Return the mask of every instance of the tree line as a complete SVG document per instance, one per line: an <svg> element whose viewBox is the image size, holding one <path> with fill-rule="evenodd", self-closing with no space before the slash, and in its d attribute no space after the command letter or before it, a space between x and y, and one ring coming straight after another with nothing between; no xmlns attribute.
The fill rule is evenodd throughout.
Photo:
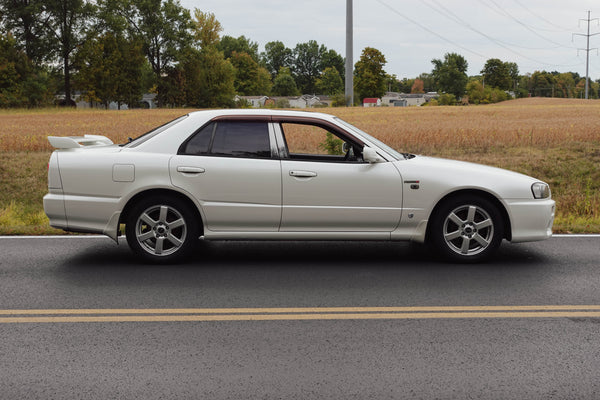
<svg viewBox="0 0 600 400"><path fill-rule="evenodd" d="M85 100L107 106L111 101L135 107L144 93L156 93L159 106L233 107L235 95L293 96L303 94L324 94L333 96L335 104L344 105L345 60L339 53L313 40L288 48L280 41L268 42L260 52L258 44L245 36L235 37L220 34L224 30L214 14L195 9L193 13L181 6L178 0L0 0L0 107L38 107L53 104L58 93L64 94L63 105L73 105L72 94L77 90ZM376 48L367 47L363 50L354 70L355 98L359 101L366 97L381 97L387 91L410 93L437 91L443 93L438 102L451 104L468 95L469 101L482 103L502 100L509 89L520 95L578 97L582 89L581 78L577 73L538 72L528 75L519 75L516 64L503 62L497 59L488 60L480 76L470 77L466 74L468 63L460 54L448 53L442 59L434 59L432 73L425 73L414 79L400 79L385 72L386 57ZM598 83L594 82L591 89L591 97L598 97Z"/></svg>
<svg viewBox="0 0 600 400"><path fill-rule="evenodd" d="M520 75L517 64L513 62L505 62L496 58L488 59L479 75L469 77L466 72L468 64L465 58L455 53L447 53L443 60L437 59L431 60L434 67L431 74L423 74L415 80L422 87L428 87L444 94L439 100L444 104L453 104L462 99L474 104L499 102L514 97L546 97L583 98L585 90L585 77L581 77L578 73L570 72L562 73L555 71L550 72L542 71ZM600 81L589 81L589 97L597 99L599 95ZM408 80L404 89L411 84L415 84ZM413 94L415 89L411 87Z"/></svg>

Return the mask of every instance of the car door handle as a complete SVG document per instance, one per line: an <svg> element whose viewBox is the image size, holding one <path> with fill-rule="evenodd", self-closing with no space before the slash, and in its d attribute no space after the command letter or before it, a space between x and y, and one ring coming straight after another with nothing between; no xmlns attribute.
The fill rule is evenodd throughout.
<svg viewBox="0 0 600 400"><path fill-rule="evenodd" d="M302 177L306 178L311 177L316 177L317 175L317 173L312 171L298 171L292 170L288 172L290 176L298 177Z"/></svg>
<svg viewBox="0 0 600 400"><path fill-rule="evenodd" d="M206 169L199 167L179 166L178 168L177 166L177 171L181 173L194 174L204 173Z"/></svg>

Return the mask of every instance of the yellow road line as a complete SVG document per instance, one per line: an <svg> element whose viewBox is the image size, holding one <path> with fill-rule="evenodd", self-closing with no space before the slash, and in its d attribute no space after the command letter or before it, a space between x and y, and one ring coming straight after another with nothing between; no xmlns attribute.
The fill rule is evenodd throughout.
<svg viewBox="0 0 600 400"><path fill-rule="evenodd" d="M429 307L332 307L278 308L196 308L174 309L73 309L19 310L0 310L0 323L57 323L80 322L174 322L197 321L255 321L298 320L355 320L378 319L446 319L505 318L600 318L600 305L551 305L533 306L451 306Z"/></svg>
<svg viewBox="0 0 600 400"><path fill-rule="evenodd" d="M378 313L419 312L458 312L462 311L469 312L484 311L561 311L600 311L600 305L523 305L521 306L434 306L400 307L295 307L273 308L192 308L162 309L36 309L0 310L0 315L80 315L113 314L259 314L312 313Z"/></svg>
<svg viewBox="0 0 600 400"><path fill-rule="evenodd" d="M327 313L297 314L232 314L210 315L141 315L85 316L58 316L36 317L6 317L0 318L0 323L67 323L90 322L197 322L220 321L266 321L299 320L358 320L381 319L395 320L402 319L470 319L493 318L600 318L600 311L553 311L531 312L525 312L461 312L439 313L351 313L331 314Z"/></svg>

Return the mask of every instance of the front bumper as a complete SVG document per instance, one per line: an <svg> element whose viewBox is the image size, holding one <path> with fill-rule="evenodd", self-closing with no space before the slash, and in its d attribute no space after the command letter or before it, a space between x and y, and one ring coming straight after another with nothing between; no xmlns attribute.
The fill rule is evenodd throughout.
<svg viewBox="0 0 600 400"><path fill-rule="evenodd" d="M506 207L511 221L512 233L511 242L521 242L545 240L552 236L552 227L555 215L555 201L551 199L547 199L537 200L538 199L524 200L505 200Z"/></svg>

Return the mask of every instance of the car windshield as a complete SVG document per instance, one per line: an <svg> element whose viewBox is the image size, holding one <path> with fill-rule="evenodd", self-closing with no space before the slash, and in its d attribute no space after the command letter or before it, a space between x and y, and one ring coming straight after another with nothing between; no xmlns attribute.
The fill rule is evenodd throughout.
<svg viewBox="0 0 600 400"><path fill-rule="evenodd" d="M178 123L189 116L188 114L182 116L168 122L150 131L145 133L138 137L134 139L130 139L128 143L121 145L124 147L135 147L143 143L158 134L164 131L174 125Z"/></svg>
<svg viewBox="0 0 600 400"><path fill-rule="evenodd" d="M349 123L335 116L336 121L340 123L346 127L379 147L397 160L402 160L406 158L405 156L384 143L365 132Z"/></svg>

